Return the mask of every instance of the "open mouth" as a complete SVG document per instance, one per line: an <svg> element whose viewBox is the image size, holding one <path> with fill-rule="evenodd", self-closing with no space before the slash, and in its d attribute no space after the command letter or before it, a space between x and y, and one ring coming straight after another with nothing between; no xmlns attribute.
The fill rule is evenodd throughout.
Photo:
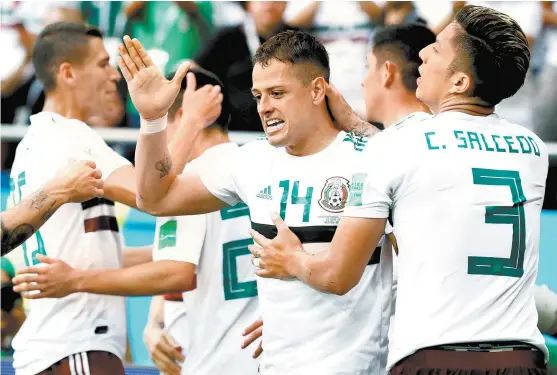
<svg viewBox="0 0 557 375"><path fill-rule="evenodd" d="M285 124L283 120L276 119L266 120L266 133L268 134L272 134L279 131L284 128L284 124Z"/></svg>

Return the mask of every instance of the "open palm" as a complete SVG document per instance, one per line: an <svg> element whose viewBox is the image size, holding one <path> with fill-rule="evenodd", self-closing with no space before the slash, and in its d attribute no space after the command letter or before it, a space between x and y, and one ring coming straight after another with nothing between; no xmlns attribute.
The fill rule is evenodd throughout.
<svg viewBox="0 0 557 375"><path fill-rule="evenodd" d="M189 69L189 63L182 64L175 75L172 81L167 80L159 69L155 66L139 40L124 36L124 44L119 45L119 51L121 56L118 57L118 64L127 83L131 99L142 118L147 120L151 120L163 117L174 102L179 92L182 80Z"/></svg>

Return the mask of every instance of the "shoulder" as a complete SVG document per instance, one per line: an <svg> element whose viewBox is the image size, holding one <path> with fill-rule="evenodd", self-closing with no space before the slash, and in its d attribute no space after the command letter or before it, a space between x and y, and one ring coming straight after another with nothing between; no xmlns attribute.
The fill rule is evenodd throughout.
<svg viewBox="0 0 557 375"><path fill-rule="evenodd" d="M266 136L262 136L246 143L240 147L240 153L243 155L252 155L255 153L262 153L260 152L266 153L270 152L276 148L270 145Z"/></svg>

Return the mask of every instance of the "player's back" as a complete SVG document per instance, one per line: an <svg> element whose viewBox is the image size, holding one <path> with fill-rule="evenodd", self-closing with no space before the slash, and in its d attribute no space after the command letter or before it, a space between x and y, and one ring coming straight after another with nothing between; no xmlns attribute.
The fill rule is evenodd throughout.
<svg viewBox="0 0 557 375"><path fill-rule="evenodd" d="M396 181L396 188L392 193L394 228L400 250L398 288L394 327L395 331L389 358L389 366L420 348L446 344L494 341L519 341L532 344L545 351L543 339L537 328L537 316L532 291L537 274L540 221L548 162L547 151L542 141L530 131L493 115L488 117L473 116L450 111L423 121L408 121L390 130L377 139L379 147L404 150L389 167L385 181Z"/></svg>
<svg viewBox="0 0 557 375"><path fill-rule="evenodd" d="M250 253L247 247L253 242L248 233L250 227L249 210L245 204L239 204L204 216L206 220L206 231L197 269L197 286L195 290L184 293L184 300L188 309L189 341L188 354L183 366L183 373L195 375L228 374L258 374L259 359L252 359L252 350L241 350L242 332L247 326L261 317L260 313L256 281Z"/></svg>
<svg viewBox="0 0 557 375"><path fill-rule="evenodd" d="M13 343L15 351L14 364L19 374L33 374L41 371L57 361L71 354L92 350L109 351L122 358L125 350L126 331L124 298L120 297L78 293L59 299L29 300L29 314ZM72 203L64 205L29 239L22 246L26 265L40 264L35 255L40 254L61 259L74 268L82 269L103 268L119 268L121 264L121 239L116 222L113 203L103 199L95 199L81 204ZM86 159L82 136L92 130L84 128L74 133L74 126L87 126L83 123L77 124L56 115L56 123L45 123L44 113L34 118L27 134L19 145L11 173L12 190L10 200L15 204L37 191L61 168L76 160Z"/></svg>

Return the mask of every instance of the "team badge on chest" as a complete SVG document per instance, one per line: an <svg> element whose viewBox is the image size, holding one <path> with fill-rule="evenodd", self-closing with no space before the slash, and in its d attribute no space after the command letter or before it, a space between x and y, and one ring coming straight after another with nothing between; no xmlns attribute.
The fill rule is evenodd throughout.
<svg viewBox="0 0 557 375"><path fill-rule="evenodd" d="M344 210L349 194L349 181L342 177L332 177L327 179L321 193L320 199L318 202L321 207L328 212L339 213Z"/></svg>

